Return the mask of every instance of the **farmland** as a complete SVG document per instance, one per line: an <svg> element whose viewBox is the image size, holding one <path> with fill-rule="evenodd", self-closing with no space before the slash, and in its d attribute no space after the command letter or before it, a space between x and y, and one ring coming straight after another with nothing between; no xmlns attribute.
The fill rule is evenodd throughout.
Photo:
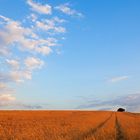
<svg viewBox="0 0 140 140"><path fill-rule="evenodd" d="M106 111L0 111L0 140L140 140L140 114L127 113L126 111L125 113Z"/></svg>

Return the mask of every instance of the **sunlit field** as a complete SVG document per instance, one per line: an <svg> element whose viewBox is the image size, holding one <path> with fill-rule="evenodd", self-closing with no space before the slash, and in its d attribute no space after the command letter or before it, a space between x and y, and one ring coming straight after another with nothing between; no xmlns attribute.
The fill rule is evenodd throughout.
<svg viewBox="0 0 140 140"><path fill-rule="evenodd" d="M99 111L47 111L0 111L0 140L140 140L140 114L124 113L115 112Z"/></svg>

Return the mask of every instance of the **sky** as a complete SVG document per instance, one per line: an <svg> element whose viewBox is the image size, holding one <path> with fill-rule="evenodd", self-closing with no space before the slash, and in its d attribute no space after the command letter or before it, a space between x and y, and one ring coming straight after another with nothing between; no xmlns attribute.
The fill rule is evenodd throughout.
<svg viewBox="0 0 140 140"><path fill-rule="evenodd" d="M74 109L101 110L115 110L119 107L124 107L129 111L140 112L140 85L139 87L140 79L140 27L140 7L139 9L140 1L138 0L85 0L68 0L16 0L12 1L6 0L0 0L0 109Z"/></svg>

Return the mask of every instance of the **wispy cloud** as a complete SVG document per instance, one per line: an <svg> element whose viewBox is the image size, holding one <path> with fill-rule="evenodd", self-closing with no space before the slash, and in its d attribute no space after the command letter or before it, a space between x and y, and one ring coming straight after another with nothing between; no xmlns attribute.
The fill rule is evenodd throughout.
<svg viewBox="0 0 140 140"><path fill-rule="evenodd" d="M11 104L17 99L11 94L0 94L0 107L7 106L10 104Z"/></svg>
<svg viewBox="0 0 140 140"><path fill-rule="evenodd" d="M119 77L114 77L110 79L109 78L109 82L114 83L126 80L130 79L129 78L129 76L117 76Z"/></svg>
<svg viewBox="0 0 140 140"><path fill-rule="evenodd" d="M40 28L41 29L50 32L48 31L53 31L53 33L65 33L66 32L66 28L59 25L58 27L57 23L62 23L63 19L55 18L51 19L47 20L48 19L41 21L37 21L36 23L36 27Z"/></svg>
<svg viewBox="0 0 140 140"><path fill-rule="evenodd" d="M44 64L45 63L41 60L37 58L33 57L29 57L24 60L25 66L26 66L28 70L33 70L34 69L41 68Z"/></svg>
<svg viewBox="0 0 140 140"><path fill-rule="evenodd" d="M19 69L19 67L20 65L18 60L14 60L10 59L12 60L8 59L6 61L8 65L14 69Z"/></svg>
<svg viewBox="0 0 140 140"><path fill-rule="evenodd" d="M91 101L86 101L86 102L82 104L77 107L79 109L96 109L100 110L105 108L109 110L113 110L118 108L116 107L122 107L126 108L127 111L138 112L140 112L140 94L138 93L134 94L130 94L118 97L114 99L105 101L99 101L92 99L89 100Z"/></svg>
<svg viewBox="0 0 140 140"><path fill-rule="evenodd" d="M15 97L9 94L1 94L0 97L0 102L8 102L6 101L10 102L8 101L14 101L15 99Z"/></svg>
<svg viewBox="0 0 140 140"><path fill-rule="evenodd" d="M83 17L83 14L79 12L74 9L70 8L70 4L69 3L65 3L60 5L59 5L55 7L55 9L61 11L63 13L68 15L73 16Z"/></svg>
<svg viewBox="0 0 140 140"><path fill-rule="evenodd" d="M51 14L52 12L52 7L50 5L46 4L47 5L41 5L40 3L36 3L32 1L34 0L27 0L27 3L31 6L32 10L33 10L41 14Z"/></svg>
<svg viewBox="0 0 140 140"><path fill-rule="evenodd" d="M7 88L7 85L3 83L0 83L0 88L1 90Z"/></svg>
<svg viewBox="0 0 140 140"><path fill-rule="evenodd" d="M18 102L14 99L16 98L10 95L4 95L5 97L0 98L3 100L4 98L4 101L0 102L0 109L20 109L18 110L25 109L23 110L27 109L26 110L42 109L46 108L47 106L46 104L45 107L43 105L33 104L34 103L30 104Z"/></svg>

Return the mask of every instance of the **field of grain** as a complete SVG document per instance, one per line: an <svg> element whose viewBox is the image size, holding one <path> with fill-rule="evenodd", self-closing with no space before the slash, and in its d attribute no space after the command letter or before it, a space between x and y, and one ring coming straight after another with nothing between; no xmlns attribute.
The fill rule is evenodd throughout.
<svg viewBox="0 0 140 140"><path fill-rule="evenodd" d="M140 114L124 113L104 111L0 111L0 140L140 140Z"/></svg>

